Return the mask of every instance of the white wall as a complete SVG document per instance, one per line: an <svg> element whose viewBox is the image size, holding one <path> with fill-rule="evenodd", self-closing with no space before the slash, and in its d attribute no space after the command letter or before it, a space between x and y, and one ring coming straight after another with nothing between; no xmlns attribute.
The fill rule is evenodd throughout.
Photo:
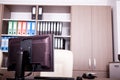
<svg viewBox="0 0 120 80"><path fill-rule="evenodd" d="M112 6L113 10L113 31L114 45L114 61L116 61L117 63L118 59L118 54L120 54L120 0L111 0L109 4Z"/></svg>
<svg viewBox="0 0 120 80"><path fill-rule="evenodd" d="M45 5L108 5L109 1L110 0L0 0L0 3L9 4L32 4L30 5L34 4Z"/></svg>

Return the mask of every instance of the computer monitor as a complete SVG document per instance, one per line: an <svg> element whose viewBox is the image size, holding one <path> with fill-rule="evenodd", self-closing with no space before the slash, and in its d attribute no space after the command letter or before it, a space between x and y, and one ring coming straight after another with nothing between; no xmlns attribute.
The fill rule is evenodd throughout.
<svg viewBox="0 0 120 80"><path fill-rule="evenodd" d="M46 34L46 35L30 36L14 38L10 38L9 40L8 59L8 67L7 65L8 71L15 71L15 79L18 80L24 80L24 72L27 71L34 71L32 72L39 71L55 71L53 70L54 68L54 50L53 43L54 39L52 34Z"/></svg>

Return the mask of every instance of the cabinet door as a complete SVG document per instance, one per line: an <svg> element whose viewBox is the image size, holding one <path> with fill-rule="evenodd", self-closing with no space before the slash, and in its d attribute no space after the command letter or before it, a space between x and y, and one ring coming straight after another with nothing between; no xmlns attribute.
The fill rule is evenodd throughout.
<svg viewBox="0 0 120 80"><path fill-rule="evenodd" d="M99 70L106 71L108 67L109 62L113 61L112 60L112 26L111 22L112 24L111 19L111 8L109 7L104 7L106 6L102 7L101 6L99 7L92 7L92 42L93 52L92 50L93 54L93 61L94 65L93 65L95 70Z"/></svg>
<svg viewBox="0 0 120 80"><path fill-rule="evenodd" d="M72 6L71 11L72 18L71 25L71 49L74 55L74 71L83 70L90 70L91 62L90 63L91 55L91 8L88 6Z"/></svg>

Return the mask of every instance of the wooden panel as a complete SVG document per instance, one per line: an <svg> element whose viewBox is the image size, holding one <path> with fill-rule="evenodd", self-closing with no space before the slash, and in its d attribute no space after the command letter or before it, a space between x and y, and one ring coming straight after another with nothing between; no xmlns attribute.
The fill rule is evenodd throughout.
<svg viewBox="0 0 120 80"><path fill-rule="evenodd" d="M89 60L91 57L91 8L88 6L72 6L71 13L72 17L71 28L71 49L74 55L74 70L90 70L89 65Z"/></svg>
<svg viewBox="0 0 120 80"><path fill-rule="evenodd" d="M2 31L1 33L2 28L2 24L3 12L3 6L4 5L0 4L0 37L1 35Z"/></svg>
<svg viewBox="0 0 120 80"><path fill-rule="evenodd" d="M108 76L106 72L104 71L92 71L97 74L94 74L98 77L97 78L106 78L106 76ZM73 71L73 77L75 78L79 76L82 76L84 72L85 73L89 73L91 71ZM103 79L101 79L101 80L102 80Z"/></svg>
<svg viewBox="0 0 120 80"><path fill-rule="evenodd" d="M92 48L93 52L92 50L93 56L93 63L95 58L96 61L95 64L95 66L94 66L96 70L102 70L106 71L108 68L108 63L112 61L112 32L111 17L111 11L110 7L93 7L92 10L92 44L93 50Z"/></svg>

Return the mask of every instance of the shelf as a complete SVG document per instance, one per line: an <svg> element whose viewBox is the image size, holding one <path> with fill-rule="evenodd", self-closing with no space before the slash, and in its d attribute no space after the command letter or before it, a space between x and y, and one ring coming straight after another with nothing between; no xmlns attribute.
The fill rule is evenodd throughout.
<svg viewBox="0 0 120 80"><path fill-rule="evenodd" d="M15 36L17 37L18 36L29 36L31 35L14 35L16 34L12 35L6 34L1 34L1 36L9 36L7 37L12 36L14 37Z"/></svg>
<svg viewBox="0 0 120 80"><path fill-rule="evenodd" d="M32 21L45 22L72 22L69 20L36 20L24 19L3 19L3 21Z"/></svg>
<svg viewBox="0 0 120 80"><path fill-rule="evenodd" d="M62 35L54 35L54 37L63 38L70 38L72 36L64 35L60 36ZM5 34L1 34L1 36L9 36L7 37L12 36L30 36L28 35L11 35Z"/></svg>
<svg viewBox="0 0 120 80"><path fill-rule="evenodd" d="M36 21L36 20L24 19L3 19L3 21Z"/></svg>
<svg viewBox="0 0 120 80"><path fill-rule="evenodd" d="M69 20L36 20L39 22L72 22Z"/></svg>

